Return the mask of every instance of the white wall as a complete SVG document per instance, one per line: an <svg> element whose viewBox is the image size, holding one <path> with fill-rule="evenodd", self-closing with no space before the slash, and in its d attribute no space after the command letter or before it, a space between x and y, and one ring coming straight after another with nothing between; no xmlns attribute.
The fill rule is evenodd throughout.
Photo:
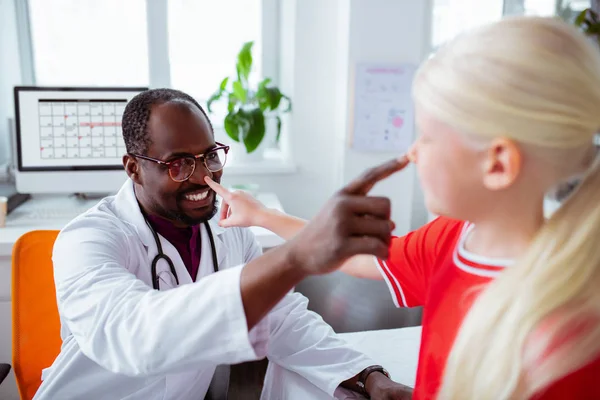
<svg viewBox="0 0 600 400"><path fill-rule="evenodd" d="M312 217L333 192L366 169L398 154L372 153L366 154L353 151L347 147L352 109L350 99L353 67L358 62L420 63L429 52L431 9L431 0L282 0L281 38L282 54L280 82L284 92L289 92L294 101L294 111L288 122L289 135L292 155L299 168L298 172L292 175L273 176L225 177L226 184L240 182L244 179L258 182L263 190L275 190L288 212L304 217ZM394 219L397 225L397 233L403 233L426 222L427 214L423 206L422 195L415 178L414 169L410 169L382 183L372 190L374 194L384 194L392 199Z"/></svg>
<svg viewBox="0 0 600 400"><path fill-rule="evenodd" d="M419 1L409 0L351 0L348 67L351 71L349 85L352 85L354 67L357 63L366 62L393 63L411 63L417 65L426 57L430 48L431 2L424 0ZM424 208L422 198L413 167L393 176L377 185L371 193L375 195L386 195L392 199L392 218L396 224L398 233L403 233L426 222L427 214ZM343 162L343 180L349 181L364 169L400 155L396 153L360 153L346 146ZM348 121L352 120L352 105L347 103ZM346 133L351 130L349 125Z"/></svg>
<svg viewBox="0 0 600 400"><path fill-rule="evenodd" d="M21 76L19 56L19 46L17 32L16 16L14 7L15 3L11 0L0 0L0 109L0 164L3 164L10 156L10 152L8 138L9 129L7 119L14 117L13 86L21 82Z"/></svg>

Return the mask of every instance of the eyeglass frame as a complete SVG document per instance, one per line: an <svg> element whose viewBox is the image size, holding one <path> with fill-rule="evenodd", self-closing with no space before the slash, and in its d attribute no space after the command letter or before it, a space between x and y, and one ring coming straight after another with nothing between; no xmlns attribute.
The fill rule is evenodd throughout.
<svg viewBox="0 0 600 400"><path fill-rule="evenodd" d="M222 170L226 162L222 164L224 165L219 169L214 171L210 169L206 163L205 155L209 153L223 149L225 153L226 158L230 149L230 146L223 144L224 143L215 142L217 146L203 153L196 155L191 154L187 155L183 155L178 157L173 160L169 161L165 161L155 158L135 153L126 153L130 156L154 162L167 167L167 172L171 180L178 183L188 181L194 173L198 159L201 158L204 165L207 170L211 172L218 172ZM176 180L171 176L170 167L171 164L183 158L194 158L194 162L193 166L192 171L189 176L185 179L180 181Z"/></svg>

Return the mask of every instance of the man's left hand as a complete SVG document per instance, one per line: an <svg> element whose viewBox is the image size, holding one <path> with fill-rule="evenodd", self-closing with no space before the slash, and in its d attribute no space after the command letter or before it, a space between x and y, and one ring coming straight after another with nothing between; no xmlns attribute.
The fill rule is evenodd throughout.
<svg viewBox="0 0 600 400"><path fill-rule="evenodd" d="M393 381L383 374L378 372L373 372L368 377L366 381L366 390L372 400L408 400L412 399L413 388L397 383Z"/></svg>

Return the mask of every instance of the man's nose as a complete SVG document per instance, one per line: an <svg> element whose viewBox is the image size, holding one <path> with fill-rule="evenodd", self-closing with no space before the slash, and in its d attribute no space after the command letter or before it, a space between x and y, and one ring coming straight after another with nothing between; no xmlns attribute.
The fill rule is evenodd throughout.
<svg viewBox="0 0 600 400"><path fill-rule="evenodd" d="M201 185L206 185L204 178L206 177L213 178L213 174L206 166L203 160L199 159L196 159L196 164L194 172L189 178L189 182Z"/></svg>

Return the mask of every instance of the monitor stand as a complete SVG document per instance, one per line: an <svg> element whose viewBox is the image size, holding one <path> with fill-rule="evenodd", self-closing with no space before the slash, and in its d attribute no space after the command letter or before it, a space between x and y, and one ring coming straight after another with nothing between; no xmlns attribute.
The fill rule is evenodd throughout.
<svg viewBox="0 0 600 400"><path fill-rule="evenodd" d="M7 210L7 214L9 214L16 208L31 198L29 194L18 193L13 183L0 183L0 196L8 198Z"/></svg>
<svg viewBox="0 0 600 400"><path fill-rule="evenodd" d="M73 196L81 200L100 200L106 197L111 195L108 193L102 194L104 193L74 193Z"/></svg>

